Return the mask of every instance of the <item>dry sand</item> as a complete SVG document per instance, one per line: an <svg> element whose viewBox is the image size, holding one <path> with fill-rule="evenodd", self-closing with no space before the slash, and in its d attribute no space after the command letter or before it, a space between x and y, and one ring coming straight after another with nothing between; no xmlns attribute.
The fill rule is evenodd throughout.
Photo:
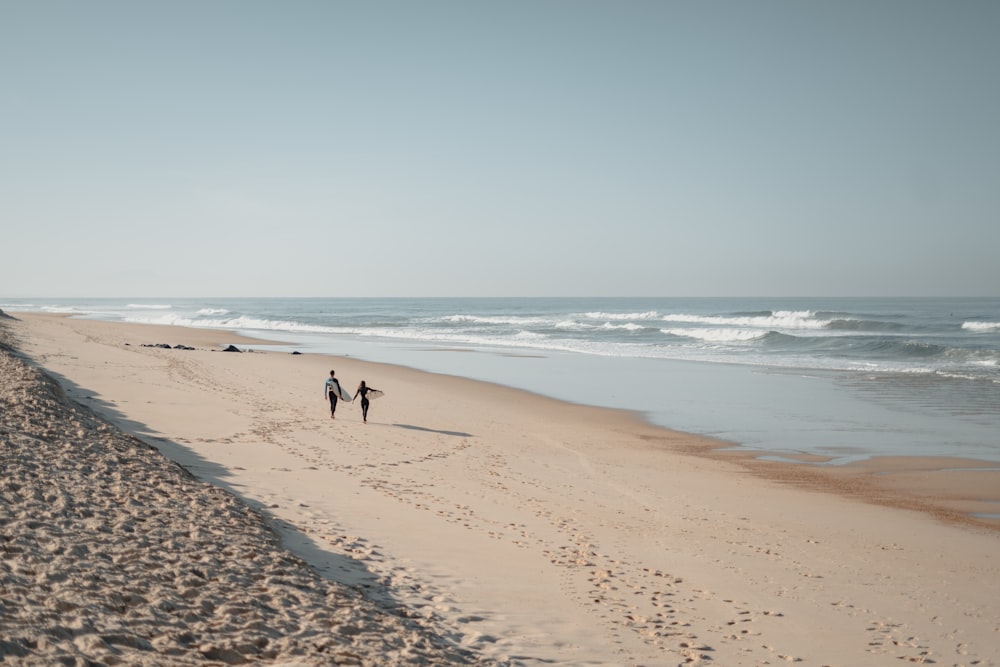
<svg viewBox="0 0 1000 667"><path fill-rule="evenodd" d="M357 590L320 577L312 567L283 548L262 515L223 490L200 481L154 449L69 400L57 384L5 350L0 330L0 663L15 665L167 665L272 663L286 665L485 664L441 634L430 623L386 602L376 605Z"/></svg>
<svg viewBox="0 0 1000 667"><path fill-rule="evenodd" d="M957 470L975 462L876 461L864 469L821 472L812 467L765 463L709 452L713 442L647 425L627 413L571 405L497 386L343 358L260 352L265 346L218 332L21 315L11 326L20 349L60 382L61 391L5 355L2 369L3 529L1 647L7 660L49 664L64 656L119 664L180 664L242 660L337 664L336 656L363 664L464 664L480 658L526 665L769 665L1000 664L1000 530L964 513L995 510L1000 490L997 470ZM352 391L361 379L385 392L363 425L358 405L341 404L333 421L321 390L330 367ZM193 477L71 402L87 406L183 466ZM190 344L195 351L141 346L159 342ZM232 342L253 354L215 352Z"/></svg>

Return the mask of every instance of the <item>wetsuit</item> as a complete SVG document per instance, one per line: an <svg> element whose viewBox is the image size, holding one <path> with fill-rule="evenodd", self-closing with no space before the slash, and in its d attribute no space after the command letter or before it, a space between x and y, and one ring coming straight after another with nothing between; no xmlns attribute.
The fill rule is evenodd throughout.
<svg viewBox="0 0 1000 667"><path fill-rule="evenodd" d="M331 377L326 380L324 390L328 396L330 402L331 412L332 416L335 412L340 393L340 386L338 380Z"/></svg>
<svg viewBox="0 0 1000 667"><path fill-rule="evenodd" d="M361 396L361 404L363 415L363 421L366 422L367 420L367 414L370 403L370 401L367 397L368 391L378 391L371 387L366 386L359 388L358 392Z"/></svg>

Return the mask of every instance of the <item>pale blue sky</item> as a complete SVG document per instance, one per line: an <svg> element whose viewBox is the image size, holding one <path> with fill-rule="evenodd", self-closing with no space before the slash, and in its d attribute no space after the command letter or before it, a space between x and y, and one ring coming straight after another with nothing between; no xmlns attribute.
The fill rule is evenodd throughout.
<svg viewBox="0 0 1000 667"><path fill-rule="evenodd" d="M0 295L6 296L891 295L998 295L1000 289L1000 2L893 0L809 2L448 1L352 2L222 0L145 2L0 0Z"/></svg>

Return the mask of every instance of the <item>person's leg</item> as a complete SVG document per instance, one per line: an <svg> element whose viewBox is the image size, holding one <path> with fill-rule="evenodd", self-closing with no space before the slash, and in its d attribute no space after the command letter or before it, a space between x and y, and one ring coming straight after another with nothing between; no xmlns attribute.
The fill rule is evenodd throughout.
<svg viewBox="0 0 1000 667"><path fill-rule="evenodd" d="M367 414L370 402L367 398L363 398L361 403L362 407L363 415L363 420L366 424L367 420Z"/></svg>
<svg viewBox="0 0 1000 667"><path fill-rule="evenodd" d="M331 391L329 395L330 399L331 414L331 418L335 418L335 413L337 405L338 398L335 392Z"/></svg>

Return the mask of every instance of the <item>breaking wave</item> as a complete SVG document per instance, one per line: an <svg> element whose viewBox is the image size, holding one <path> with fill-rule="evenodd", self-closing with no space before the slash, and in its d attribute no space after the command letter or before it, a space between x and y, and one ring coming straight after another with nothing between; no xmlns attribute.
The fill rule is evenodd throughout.
<svg viewBox="0 0 1000 667"><path fill-rule="evenodd" d="M974 321L967 321L962 324L962 329L975 332L996 332L1000 331L1000 322Z"/></svg>

